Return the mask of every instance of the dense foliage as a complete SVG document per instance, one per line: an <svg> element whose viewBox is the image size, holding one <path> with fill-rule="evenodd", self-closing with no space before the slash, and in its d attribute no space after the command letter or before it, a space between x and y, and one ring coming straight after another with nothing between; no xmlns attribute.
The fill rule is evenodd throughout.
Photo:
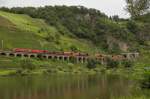
<svg viewBox="0 0 150 99"><path fill-rule="evenodd" d="M129 30L133 27L129 24L130 27L127 28L126 23L128 20L123 20L116 16L110 18L98 10L94 9L88 9L84 7L80 6L73 6L69 7L65 6L45 6L47 7L43 7L35 8L31 7L19 8L20 7L8 9L9 8L1 8L1 10L21 14L27 14L34 18L41 18L45 20L48 24L56 27L57 29L61 34L70 36L76 38L76 37L92 41L95 45L100 47L104 50L112 53L112 52L116 53L123 49L121 49L120 43L127 43L127 45L131 45L129 43L133 44L129 41L133 41L137 39L134 37L134 33L133 32ZM46 39L49 40L50 40L48 36Z"/></svg>

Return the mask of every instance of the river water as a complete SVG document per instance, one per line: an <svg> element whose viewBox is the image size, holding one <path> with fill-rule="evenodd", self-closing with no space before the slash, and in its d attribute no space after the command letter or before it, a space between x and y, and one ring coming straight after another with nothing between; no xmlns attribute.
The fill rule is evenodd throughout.
<svg viewBox="0 0 150 99"><path fill-rule="evenodd" d="M74 76L66 75L51 75L47 76L36 76L16 77L1 77L0 80L0 99L119 99L122 97L130 97L138 95L140 91L135 88L135 84L134 82L124 78L116 76L95 76L97 75L89 76L86 75L82 76L78 75ZM122 98L125 99L129 99L127 98Z"/></svg>

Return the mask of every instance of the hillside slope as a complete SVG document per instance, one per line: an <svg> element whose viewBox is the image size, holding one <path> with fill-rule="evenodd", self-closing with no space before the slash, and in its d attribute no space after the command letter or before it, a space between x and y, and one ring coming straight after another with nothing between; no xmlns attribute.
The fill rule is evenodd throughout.
<svg viewBox="0 0 150 99"><path fill-rule="evenodd" d="M33 18L39 18L44 20L49 26L53 27L60 36L57 38L67 36L67 37L71 38L68 43L74 40L81 42L83 42L78 39L84 39L84 41L89 41L91 42L93 46L97 46L99 48L97 48L100 52L113 53L117 53L134 51L138 51L140 45L144 45L147 44L147 40L149 43L150 37L149 24L148 22L144 22L145 20L141 21L143 18L135 20L125 19L119 19L121 18L115 16L113 17L109 17L103 13L98 10L94 9L89 9L82 6L69 6L71 7L65 6L46 6L44 7L40 7L36 8L32 7L26 7L22 8L18 7L9 9L7 8L1 8L1 10L12 13L21 14L26 14ZM40 29L34 28L36 27L30 28L30 26L25 26L28 28L27 30L33 29L32 30L32 32L40 32L44 30L45 32L45 28ZM81 45L78 43L75 45L78 46L79 47L75 48L75 46L72 46L73 49L79 49L80 50L90 48L88 47L82 47L77 45ZM50 35L45 35L47 40L55 39L55 37L48 36ZM34 22L30 20L29 24L33 26L33 24ZM20 25L18 24L20 28L25 27L24 25ZM149 17L149 13L148 15L143 19L148 19ZM17 20L13 19L12 21L14 21L17 25ZM61 44L59 44L60 50L62 48ZM89 46L89 43L82 43L83 45L88 44ZM8 20L9 19L11 18L7 16ZM38 27L40 25L34 25ZM58 44L54 44L55 46ZM64 38L63 40L60 41L64 41Z"/></svg>
<svg viewBox="0 0 150 99"><path fill-rule="evenodd" d="M120 19L117 17L109 17L103 13L98 10L94 9L90 9L80 6L69 6L71 7L63 6L47 6L43 7L36 8L32 7L19 8L19 7L10 9L6 8L1 8L0 15L1 21L1 28L3 32L1 33L4 37L1 36L1 39L4 38L4 49L11 49L15 47L35 48L38 49L58 50L67 51L69 50L80 51L91 53L96 52L107 53L111 53L133 52L138 51L142 48L149 48L150 37L150 33L149 28L150 28L149 19L150 15L149 14L141 16L135 20L125 19ZM10 34L12 36L7 36Z"/></svg>
<svg viewBox="0 0 150 99"><path fill-rule="evenodd" d="M56 50L79 50L85 52L95 52L97 48L90 42L86 40L76 38L72 38L67 35L63 35L57 31L58 30L54 27L46 24L43 20L39 19L32 18L26 15L22 14L14 14L2 11L0 11L0 40L3 40L4 42L4 49L10 49L18 47L21 48L26 48L43 49L47 49L52 51L54 50L58 51Z"/></svg>

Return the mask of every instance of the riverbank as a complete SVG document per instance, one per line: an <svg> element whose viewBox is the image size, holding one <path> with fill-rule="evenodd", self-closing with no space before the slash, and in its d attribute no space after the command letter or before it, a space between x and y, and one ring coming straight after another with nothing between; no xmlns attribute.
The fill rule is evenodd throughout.
<svg viewBox="0 0 150 99"><path fill-rule="evenodd" d="M32 59L28 59L5 57L0 57L0 76L21 76L40 75L49 75L53 74L64 75L104 75L102 74L111 75L117 75L134 80L138 82L139 82L140 85L139 86L143 88L150 88L150 71L149 67L150 61L149 62L150 56L150 52L148 51L142 51L141 56L140 58L132 62L132 64L130 63L118 64L114 63L112 65L114 66L107 66L99 64L96 64L92 62L90 65L87 63L81 64L83 63L77 63L65 61L50 60Z"/></svg>
<svg viewBox="0 0 150 99"><path fill-rule="evenodd" d="M115 64L118 66L109 66L98 64L92 64L95 66L90 66L90 68L86 65L89 63L83 63L85 64L80 63L76 63L64 61L50 60L31 59L27 59L6 57L0 57L0 76L4 76L19 75L35 75L52 74L87 74L91 75L96 74L111 74L124 76L130 78L134 78L134 79L138 78L138 76L142 74L145 69L145 65L146 63L144 63L149 57L143 58L143 60L140 59L135 62L126 64L125 65L121 64ZM111 65L115 65L114 63ZM148 63L147 61L147 65ZM90 65L92 65L91 63Z"/></svg>
<svg viewBox="0 0 150 99"><path fill-rule="evenodd" d="M40 68L32 70L25 69L27 70L19 69L1 69L0 72L0 76L17 76L32 75L43 75L58 74L58 75L60 74L64 75L62 74L80 75L84 74L89 75L98 75L96 74L100 75L102 74L113 75L118 75L128 78L135 79L139 78L142 73L143 73L144 69L143 69L136 71L135 69L131 68L114 68L108 69L104 67L100 67L93 69L83 68L85 67L81 68L82 67L74 68L64 68L57 66L59 67L53 68Z"/></svg>

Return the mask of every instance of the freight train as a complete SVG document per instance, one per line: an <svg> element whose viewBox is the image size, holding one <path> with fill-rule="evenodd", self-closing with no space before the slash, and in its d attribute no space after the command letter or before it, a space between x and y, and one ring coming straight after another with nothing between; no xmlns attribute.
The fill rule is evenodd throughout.
<svg viewBox="0 0 150 99"><path fill-rule="evenodd" d="M73 56L89 56L88 53L75 52L71 51L69 52L55 51L52 52L47 50L41 50L33 49L19 48L14 48L12 51L15 53L19 53L17 52L22 53L30 53L43 54L49 54L60 55Z"/></svg>
<svg viewBox="0 0 150 99"><path fill-rule="evenodd" d="M11 51L16 52L29 53L38 53L42 54L50 52L47 50L39 50L31 49L19 48L15 48Z"/></svg>
<svg viewBox="0 0 150 99"><path fill-rule="evenodd" d="M12 52L17 53L28 53L43 54L48 54L56 56L66 56L81 57L87 57L85 58L90 57L88 53L75 52L71 51L66 52L60 51L55 51L51 52L53 51L43 50L32 49L20 48L14 48L12 51ZM131 57L127 57L127 54L115 55L111 55L99 54L95 54L94 56L96 60L105 61L108 59L108 58L113 60L116 61L126 60L127 59L134 58L138 57L139 53L135 53L131 54L129 52L130 56Z"/></svg>

